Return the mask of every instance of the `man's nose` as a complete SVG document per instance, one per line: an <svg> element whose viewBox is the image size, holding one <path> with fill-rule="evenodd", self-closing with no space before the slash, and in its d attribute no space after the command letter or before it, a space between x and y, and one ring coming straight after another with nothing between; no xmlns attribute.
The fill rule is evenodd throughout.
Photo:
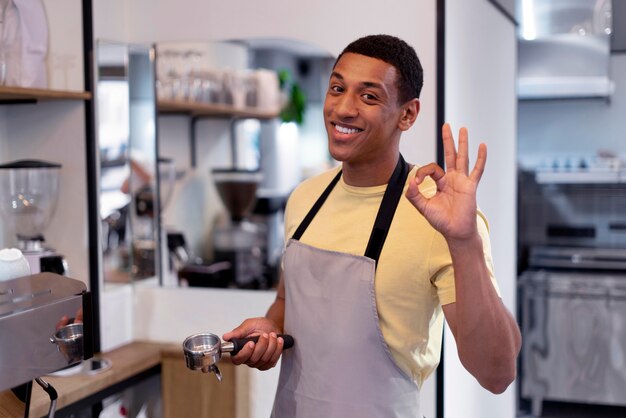
<svg viewBox="0 0 626 418"><path fill-rule="evenodd" d="M343 117L356 117L358 114L358 108L357 104L353 95L347 94L338 97L335 107L335 111L338 116Z"/></svg>

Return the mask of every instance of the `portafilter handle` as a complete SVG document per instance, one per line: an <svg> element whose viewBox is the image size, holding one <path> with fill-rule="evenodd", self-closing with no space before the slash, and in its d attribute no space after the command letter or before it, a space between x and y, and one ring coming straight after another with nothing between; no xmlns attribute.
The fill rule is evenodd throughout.
<svg viewBox="0 0 626 418"><path fill-rule="evenodd" d="M239 338L234 338L221 344L221 352L224 353L228 352L232 356L236 355L248 342L252 341L257 344L259 336L252 336L254 337ZM283 334L279 334L276 336L282 338L284 342L283 349L288 349L294 346L294 340L291 335Z"/></svg>

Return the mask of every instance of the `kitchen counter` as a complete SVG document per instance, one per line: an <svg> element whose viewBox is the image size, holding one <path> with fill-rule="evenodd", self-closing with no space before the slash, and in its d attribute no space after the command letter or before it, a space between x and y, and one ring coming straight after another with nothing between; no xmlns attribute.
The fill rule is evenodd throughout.
<svg viewBox="0 0 626 418"><path fill-rule="evenodd" d="M164 353L175 353L182 357L182 347L178 344L169 344L149 342L134 342L101 355L112 362L111 367L96 374L92 375L79 374L65 377L53 376L47 376L43 378L54 387L58 393L57 410L91 396L161 365ZM17 418L24 416L24 404L9 390L0 393L0 418ZM34 382L30 408L30 417L36 417L47 416L50 403L49 396Z"/></svg>

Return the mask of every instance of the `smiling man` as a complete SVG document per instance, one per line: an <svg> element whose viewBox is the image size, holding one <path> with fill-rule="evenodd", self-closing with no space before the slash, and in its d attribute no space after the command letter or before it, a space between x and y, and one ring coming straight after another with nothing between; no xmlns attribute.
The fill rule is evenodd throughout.
<svg viewBox="0 0 626 418"><path fill-rule="evenodd" d="M398 151L401 133L411 128L419 113L419 96L423 82L422 67L414 50L402 40L385 34L360 38L346 47L335 63L323 108L330 153L342 166L305 181L290 196L285 217L286 250L276 299L264 318L249 318L223 338L261 335L257 343L249 342L232 361L264 370L275 366L282 354L281 372L273 413L273 418L420 417L419 387L438 365L444 316L456 339L460 361L484 388L495 393L503 392L516 376L516 358L522 341L516 322L501 302L493 272L487 224L476 203L476 190L486 164L486 145L480 144L476 166L469 170L467 129L460 129L457 152L449 125L443 127L446 170L433 163L420 167L408 165ZM293 334L295 347L282 353L283 341L277 333Z"/></svg>

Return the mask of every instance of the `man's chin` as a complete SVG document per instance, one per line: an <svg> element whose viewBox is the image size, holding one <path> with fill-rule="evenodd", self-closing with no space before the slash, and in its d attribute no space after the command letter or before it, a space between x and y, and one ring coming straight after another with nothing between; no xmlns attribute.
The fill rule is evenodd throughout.
<svg viewBox="0 0 626 418"><path fill-rule="evenodd" d="M332 158L338 162L342 162L346 161L349 157L349 153L344 151L335 149L329 148L329 152Z"/></svg>

